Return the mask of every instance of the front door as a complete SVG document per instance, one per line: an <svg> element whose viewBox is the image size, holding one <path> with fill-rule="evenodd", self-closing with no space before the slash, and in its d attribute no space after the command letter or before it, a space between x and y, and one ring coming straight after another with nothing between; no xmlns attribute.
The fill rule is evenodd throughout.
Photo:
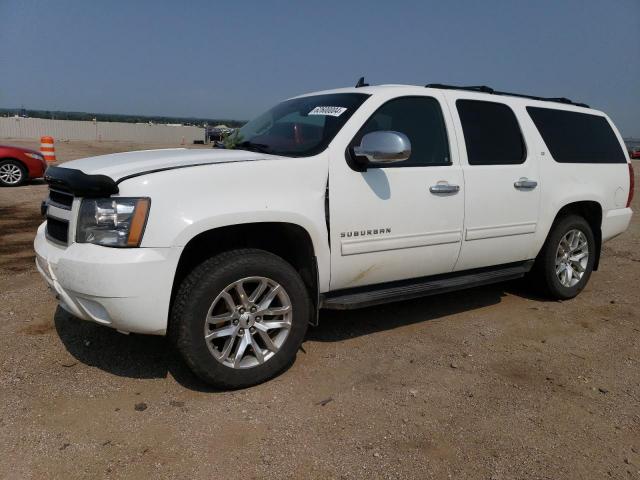
<svg viewBox="0 0 640 480"><path fill-rule="evenodd" d="M365 103L366 113L357 117L367 120L351 126L330 148L329 199L329 217L331 252L331 290L341 289L448 272L452 270L459 254L462 237L465 189L462 171L457 158L457 149L447 133L451 128L449 116L443 114L443 98L431 96L407 96L401 97L380 99L373 105ZM412 153L408 160L384 166L371 164L366 172L358 171L350 166L348 147L359 144L363 135L374 131L396 131L406 134L411 143Z"/></svg>

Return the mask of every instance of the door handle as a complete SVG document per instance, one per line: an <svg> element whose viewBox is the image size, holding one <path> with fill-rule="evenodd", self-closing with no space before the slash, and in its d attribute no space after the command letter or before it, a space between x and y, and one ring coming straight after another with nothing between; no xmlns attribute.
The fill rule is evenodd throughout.
<svg viewBox="0 0 640 480"><path fill-rule="evenodd" d="M457 193L461 188L457 185L450 184L447 182L438 182L436 185L432 185L429 189L430 192L435 194Z"/></svg>
<svg viewBox="0 0 640 480"><path fill-rule="evenodd" d="M525 177L521 177L518 181L514 182L514 186L516 189L527 190L531 190L537 187L537 181L531 180Z"/></svg>

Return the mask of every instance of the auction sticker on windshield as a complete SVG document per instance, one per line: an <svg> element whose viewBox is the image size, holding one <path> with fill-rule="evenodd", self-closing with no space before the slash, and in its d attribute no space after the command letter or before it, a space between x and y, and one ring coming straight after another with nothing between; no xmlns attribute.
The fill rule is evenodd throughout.
<svg viewBox="0 0 640 480"><path fill-rule="evenodd" d="M330 106L317 106L307 114L310 115L325 115L337 117L348 109L344 107Z"/></svg>

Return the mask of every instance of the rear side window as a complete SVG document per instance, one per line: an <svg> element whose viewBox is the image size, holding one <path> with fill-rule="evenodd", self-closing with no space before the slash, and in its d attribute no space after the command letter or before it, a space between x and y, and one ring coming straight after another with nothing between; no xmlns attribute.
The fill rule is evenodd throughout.
<svg viewBox="0 0 640 480"><path fill-rule="evenodd" d="M557 162L566 163L626 163L626 157L608 121L601 116L561 110L533 107L527 107L528 112L541 135L552 156Z"/></svg>
<svg viewBox="0 0 640 480"><path fill-rule="evenodd" d="M487 165L520 164L524 162L526 157L526 150L521 131L514 113L508 106L500 103L471 100L457 100L456 105L461 122L464 135L469 165Z"/></svg>
<svg viewBox="0 0 640 480"><path fill-rule="evenodd" d="M401 97L389 101L381 106L367 121L352 141L352 145L359 145L363 136L369 132L390 130L404 133L409 139L411 143L411 154L408 160L383 167L388 168L446 165L450 165L449 148L445 124L440 106L437 100L431 97Z"/></svg>

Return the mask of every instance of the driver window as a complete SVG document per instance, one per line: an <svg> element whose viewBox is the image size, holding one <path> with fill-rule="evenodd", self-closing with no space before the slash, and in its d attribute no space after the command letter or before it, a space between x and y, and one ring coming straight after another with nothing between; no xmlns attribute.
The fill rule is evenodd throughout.
<svg viewBox="0 0 640 480"><path fill-rule="evenodd" d="M451 165L446 128L439 103L436 99L429 97L402 97L391 100L383 105L372 115L354 138L353 145L359 145L361 140L364 135L371 132L389 130L404 133L410 139L412 152L408 160L385 166L382 168L396 168L422 166Z"/></svg>

